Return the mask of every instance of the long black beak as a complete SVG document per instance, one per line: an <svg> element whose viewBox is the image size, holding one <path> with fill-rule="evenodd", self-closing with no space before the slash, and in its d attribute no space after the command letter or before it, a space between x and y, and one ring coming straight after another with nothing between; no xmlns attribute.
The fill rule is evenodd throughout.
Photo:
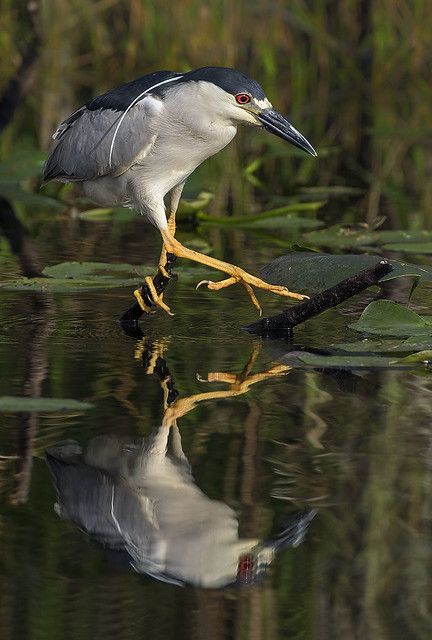
<svg viewBox="0 0 432 640"><path fill-rule="evenodd" d="M257 117L263 125L266 130L287 141L313 156L317 156L316 151L304 136L280 114L275 110L270 108L268 109L264 109Z"/></svg>

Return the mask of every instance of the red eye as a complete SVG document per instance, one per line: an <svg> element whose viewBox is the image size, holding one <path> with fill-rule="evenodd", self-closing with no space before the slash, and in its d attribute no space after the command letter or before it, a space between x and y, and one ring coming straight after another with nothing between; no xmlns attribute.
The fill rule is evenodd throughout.
<svg viewBox="0 0 432 640"><path fill-rule="evenodd" d="M243 93L240 93L235 96L237 103L243 105L248 103L251 101L251 97L247 94Z"/></svg>

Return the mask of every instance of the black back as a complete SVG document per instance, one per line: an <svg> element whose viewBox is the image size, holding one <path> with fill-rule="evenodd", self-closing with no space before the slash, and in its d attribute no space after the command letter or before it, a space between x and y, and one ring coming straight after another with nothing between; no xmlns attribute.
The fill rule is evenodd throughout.
<svg viewBox="0 0 432 640"><path fill-rule="evenodd" d="M91 110L104 109L108 108L119 111L125 111L133 100L146 90L158 83L171 78L179 77L183 75L172 71L159 71L141 77L132 81L116 87L101 95L94 98L86 104L87 109ZM151 92L157 95L157 89ZM161 88L166 86L162 84Z"/></svg>
<svg viewBox="0 0 432 640"><path fill-rule="evenodd" d="M191 81L204 81L211 82L225 91L234 95L243 92L247 92L259 99L265 99L265 94L259 83L249 78L241 72L234 69L222 67L204 67L183 74L171 71L160 71L149 74L114 88L107 92L91 100L85 105L89 110L108 109L124 112L139 95L154 85L172 78L180 78L177 82L173 81L174 85ZM162 96L170 87L172 83L165 83L151 91L152 95ZM81 114L76 113L76 117Z"/></svg>

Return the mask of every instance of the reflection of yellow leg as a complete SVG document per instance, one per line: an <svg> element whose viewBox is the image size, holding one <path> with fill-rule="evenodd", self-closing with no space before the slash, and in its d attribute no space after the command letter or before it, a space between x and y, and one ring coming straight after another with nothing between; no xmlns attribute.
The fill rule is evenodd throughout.
<svg viewBox="0 0 432 640"><path fill-rule="evenodd" d="M144 280L150 292L154 304L170 315L174 315L171 311L168 305L163 302L163 293L158 295L155 289L152 276L146 276ZM158 264L158 269L164 276L168 278L170 277L165 268L167 260L167 253L164 243L163 245ZM153 309L147 305L144 300L139 289L135 289L134 295L139 305L144 312L149 312ZM168 228L171 235L174 236L176 228L175 212L172 212L168 219Z"/></svg>
<svg viewBox="0 0 432 640"><path fill-rule="evenodd" d="M143 359L144 352L150 352L151 354L146 367L146 373L150 375L154 373L155 366L158 358L164 359L164 354L169 344L169 338L165 337L158 340L152 341L147 337L143 337L137 344L135 349L134 358L137 360Z"/></svg>
<svg viewBox="0 0 432 640"><path fill-rule="evenodd" d="M261 307L251 287L259 288L275 294L300 300L307 298L307 296L291 292L285 287L278 285L274 285L270 284L232 264L202 254L185 247L179 242L175 238L168 230L162 230L162 235L166 252L167 251L178 257L185 258L208 266L228 274L230 277L219 282L207 281L202 281L197 285L206 284L210 290L217 290L228 287L238 282L244 286L254 306L261 311Z"/></svg>
<svg viewBox="0 0 432 640"><path fill-rule="evenodd" d="M254 345L254 349L248 362L240 374L234 374L217 372L209 373L206 380L201 379L201 381L212 382L223 382L229 384L229 389L225 390L206 392L192 395L188 397L178 399L165 410L163 422L163 426L171 426L176 423L177 419L185 415L195 408L198 404L204 401L209 400L230 398L241 395L247 392L252 385L270 378L284 375L289 372L291 368L287 365L277 364L263 372L251 374L251 370L255 361L260 348Z"/></svg>

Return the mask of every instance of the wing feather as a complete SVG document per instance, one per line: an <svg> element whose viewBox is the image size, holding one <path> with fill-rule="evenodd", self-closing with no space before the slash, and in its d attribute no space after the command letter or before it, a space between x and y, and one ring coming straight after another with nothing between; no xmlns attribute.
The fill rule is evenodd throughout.
<svg viewBox="0 0 432 640"><path fill-rule="evenodd" d="M137 161L148 154L156 139L158 115L163 108L163 104L158 95L158 89L167 83L181 78L181 74L165 71L152 74L116 88L94 99L78 109L60 124L53 136L55 143L45 164L43 178L45 182L55 179L65 181L84 181L107 175L115 176L120 175Z"/></svg>

